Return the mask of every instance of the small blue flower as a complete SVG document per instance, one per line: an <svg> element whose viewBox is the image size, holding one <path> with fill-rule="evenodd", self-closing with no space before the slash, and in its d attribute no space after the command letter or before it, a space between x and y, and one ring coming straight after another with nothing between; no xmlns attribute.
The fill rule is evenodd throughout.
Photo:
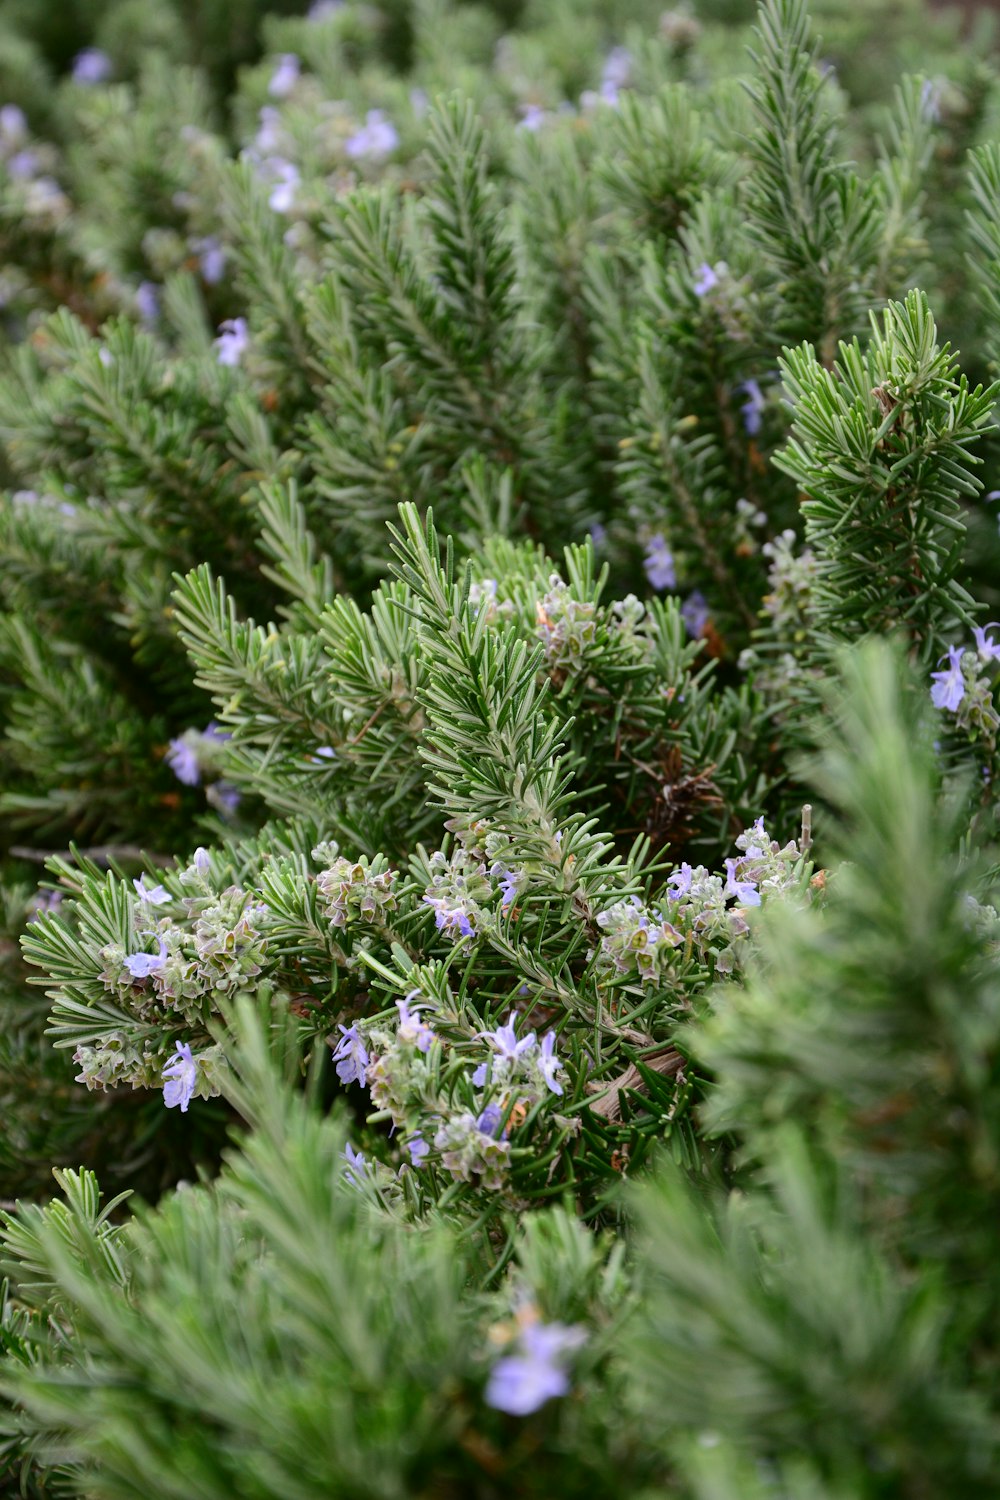
<svg viewBox="0 0 1000 1500"><path fill-rule="evenodd" d="M486 1085L488 1070L488 1062L483 1062L474 1071L472 1075L472 1083L475 1088L482 1088Z"/></svg>
<svg viewBox="0 0 1000 1500"><path fill-rule="evenodd" d="M651 586L658 591L676 588L676 573L673 557L662 534L657 533L646 543L644 565L647 577Z"/></svg>
<svg viewBox="0 0 1000 1500"><path fill-rule="evenodd" d="M167 955L167 948L164 940L161 936L158 954L141 953L125 956L124 964L133 978L146 978L162 969L166 961Z"/></svg>
<svg viewBox="0 0 1000 1500"><path fill-rule="evenodd" d="M227 260L227 252L216 236L208 236L192 242L192 248L199 258L199 268L206 283L210 285L216 285L222 280Z"/></svg>
<svg viewBox="0 0 1000 1500"><path fill-rule="evenodd" d="M700 638L710 617L710 609L704 595L698 590L694 590L685 600L681 607L681 617L689 635L694 639Z"/></svg>
<svg viewBox="0 0 1000 1500"><path fill-rule="evenodd" d="M974 627L973 632L975 637L978 654L983 661L987 663L993 660L1000 660L1000 645L986 635L987 630L1000 629L1000 625L995 622L991 622L984 627Z"/></svg>
<svg viewBox="0 0 1000 1500"><path fill-rule="evenodd" d="M423 1053L427 1053L435 1039L432 1027L419 1015L420 1005L415 1005L411 1008L409 1002L420 991L414 990L401 1000L395 1002L399 1013L398 1035L401 1040L414 1045Z"/></svg>
<svg viewBox="0 0 1000 1500"><path fill-rule="evenodd" d="M409 1152L412 1164L415 1168L419 1168L431 1149L418 1130L411 1137L407 1143L407 1148Z"/></svg>
<svg viewBox="0 0 1000 1500"><path fill-rule="evenodd" d="M503 1060L513 1063L525 1053L531 1051L536 1045L535 1031L531 1031L518 1040L513 1024L513 1011L506 1024L498 1027L493 1031L483 1034Z"/></svg>
<svg viewBox="0 0 1000 1500"><path fill-rule="evenodd" d="M293 91L299 79L301 68L300 58L295 54L286 53L279 58L277 67L272 75L268 85L268 91L274 98L285 98Z"/></svg>
<svg viewBox="0 0 1000 1500"><path fill-rule="evenodd" d="M693 870L689 863L684 862L669 876L666 883L671 889L669 893L671 899L678 900L690 890L693 874Z"/></svg>
<svg viewBox="0 0 1000 1500"><path fill-rule="evenodd" d="M73 62L72 75L73 81L87 86L103 83L110 77L112 69L111 59L100 49L91 47L83 50L77 54Z"/></svg>
<svg viewBox="0 0 1000 1500"><path fill-rule="evenodd" d="M383 158L394 152L399 143L398 134L394 126L386 119L383 111L376 109L367 112L366 124L347 140L344 147L349 157L356 158L364 157Z"/></svg>
<svg viewBox="0 0 1000 1500"><path fill-rule="evenodd" d="M563 1362L566 1355L579 1348L587 1339L586 1331L577 1326L570 1327L557 1323L545 1325L535 1323L521 1333L517 1353L502 1357L493 1368L485 1393L485 1400L491 1406L512 1415L524 1416L536 1411L550 1399L567 1394L570 1388L569 1377Z"/></svg>
<svg viewBox="0 0 1000 1500"><path fill-rule="evenodd" d="M747 398L741 407L741 411L744 427L748 435L755 436L760 432L762 424L762 415L765 408L765 398L756 380L751 379L742 383L738 388Z"/></svg>
<svg viewBox="0 0 1000 1500"><path fill-rule="evenodd" d="M140 902L157 906L168 903L172 898L169 893L161 883L147 889L145 882L145 875L141 875L138 879L133 879L133 884Z"/></svg>
<svg viewBox="0 0 1000 1500"><path fill-rule="evenodd" d="M354 1150L347 1141L343 1154L343 1158L348 1164L344 1169L344 1177L353 1187L361 1187L361 1178L365 1176L367 1169L367 1162L362 1152Z"/></svg>
<svg viewBox="0 0 1000 1500"><path fill-rule="evenodd" d="M233 367L238 366L250 342L247 320L242 317L225 320L220 326L219 336L214 341L217 363L224 366Z"/></svg>
<svg viewBox="0 0 1000 1500"><path fill-rule="evenodd" d="M164 1103L167 1108L179 1106L182 1113L186 1113L197 1083L197 1061L193 1058L189 1044L178 1042L176 1046L177 1054L164 1068L162 1072Z"/></svg>
<svg viewBox="0 0 1000 1500"><path fill-rule="evenodd" d="M136 304L141 320L147 324L153 324L158 320L160 311L159 290L158 286L151 281L145 280L140 283L136 293Z"/></svg>
<svg viewBox="0 0 1000 1500"><path fill-rule="evenodd" d="M727 894L736 896L744 905L757 907L761 905L761 898L752 880L740 880L736 878L736 868L738 861L734 858L725 860L725 867L727 872L726 889Z"/></svg>
<svg viewBox="0 0 1000 1500"><path fill-rule="evenodd" d="M27 133L27 120L23 110L16 104L9 103L0 107L0 138L10 143L22 139Z"/></svg>
<svg viewBox="0 0 1000 1500"><path fill-rule="evenodd" d="M342 1023L338 1023L342 1036L332 1054L333 1061L337 1064L336 1071L339 1079L345 1086L356 1081L363 1089L366 1085L366 1072L369 1062L369 1054L357 1026L345 1027Z"/></svg>
<svg viewBox="0 0 1000 1500"><path fill-rule="evenodd" d="M555 1076L558 1071L563 1069L564 1065L555 1055L555 1047L556 1037L555 1032L550 1030L542 1040L538 1062L540 1071L548 1089L553 1093L562 1096L563 1088Z"/></svg>
<svg viewBox="0 0 1000 1500"><path fill-rule="evenodd" d="M960 706L965 694L966 687L961 665L964 649L960 647L951 646L948 652L949 667L944 670L940 670L931 674L932 683L931 696L933 704L940 709L956 712Z"/></svg>
<svg viewBox="0 0 1000 1500"><path fill-rule="evenodd" d="M194 746L182 736L170 740L165 757L166 762L179 780L185 785L198 785L201 779L200 767Z"/></svg>
<svg viewBox="0 0 1000 1500"><path fill-rule="evenodd" d="M700 299L719 284L719 278L714 269L706 263L702 263L697 269L693 287L696 294Z"/></svg>
<svg viewBox="0 0 1000 1500"><path fill-rule="evenodd" d="M274 212L284 214L290 211L294 203L295 195L301 179L298 168L292 163L279 158L273 158L266 163L267 175L273 183L268 199L269 205Z"/></svg>
<svg viewBox="0 0 1000 1500"><path fill-rule="evenodd" d="M482 1111L476 1122L477 1128L481 1134L496 1138L500 1130L502 1119L502 1111L496 1103L491 1103Z"/></svg>

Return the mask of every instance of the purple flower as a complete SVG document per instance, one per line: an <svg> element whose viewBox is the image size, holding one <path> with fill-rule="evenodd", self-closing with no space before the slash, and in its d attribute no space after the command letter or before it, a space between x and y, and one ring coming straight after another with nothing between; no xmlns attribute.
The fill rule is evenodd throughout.
<svg viewBox="0 0 1000 1500"><path fill-rule="evenodd" d="M434 910L437 929L452 937L458 936L467 937L475 935L475 929L470 916L459 903L453 903L445 896L435 897L425 893L422 900Z"/></svg>
<svg viewBox="0 0 1000 1500"><path fill-rule="evenodd" d="M162 1071L164 1103L167 1108L173 1108L179 1105L181 1112L186 1113L197 1082L197 1062L193 1057L188 1044L177 1042L177 1056L171 1059Z"/></svg>
<svg viewBox="0 0 1000 1500"><path fill-rule="evenodd" d="M496 1103L491 1103L482 1111L476 1122L477 1128L481 1134L496 1138L500 1130L502 1119L502 1111Z"/></svg>
<svg viewBox="0 0 1000 1500"><path fill-rule="evenodd" d="M933 704L940 709L956 712L960 706L966 690L961 664L964 648L951 646L948 653L949 664L948 668L931 674L932 681L931 696Z"/></svg>
<svg viewBox="0 0 1000 1500"><path fill-rule="evenodd" d="M692 866L684 861L668 878L667 883L668 887L672 887L670 894L671 899L679 900L682 895L687 894L691 886L693 874Z"/></svg>
<svg viewBox="0 0 1000 1500"><path fill-rule="evenodd" d="M741 412L744 426L748 435L755 436L759 433L762 425L762 416L765 406L765 399L757 381L749 379L736 388L747 397L741 408Z"/></svg>
<svg viewBox="0 0 1000 1500"><path fill-rule="evenodd" d="M231 367L238 366L244 353L250 342L247 321L242 317L225 320L220 326L220 333L214 342L217 361L220 365Z"/></svg>
<svg viewBox="0 0 1000 1500"><path fill-rule="evenodd" d="M125 966L133 978L146 978L162 969L166 961L167 955L167 948L164 940L161 936L159 943L159 950L157 954L150 954L145 952L126 956L124 960Z"/></svg>
<svg viewBox="0 0 1000 1500"><path fill-rule="evenodd" d="M501 906L505 910L512 905L517 896L520 879L519 872L507 870L500 883L501 899Z"/></svg>
<svg viewBox="0 0 1000 1500"><path fill-rule="evenodd" d="M144 323L151 324L157 321L160 311L159 290L156 284L145 279L139 286L136 293L136 304L139 315Z"/></svg>
<svg viewBox="0 0 1000 1500"><path fill-rule="evenodd" d="M307 20L314 22L327 19L343 8L343 0L314 0L307 14Z"/></svg>
<svg viewBox="0 0 1000 1500"><path fill-rule="evenodd" d="M931 123L938 123L940 119L941 90L937 83L929 79L925 79L922 84L921 91L920 111L923 119Z"/></svg>
<svg viewBox="0 0 1000 1500"><path fill-rule="evenodd" d="M271 77L268 86L268 91L272 97L285 98L294 90L300 75L301 65L299 57L295 54L282 54L278 61L278 65Z"/></svg>
<svg viewBox="0 0 1000 1500"><path fill-rule="evenodd" d="M338 1023L342 1035L332 1055L333 1061L337 1064L336 1071L341 1082L345 1086L355 1081L364 1088L366 1083L366 1071L369 1061L369 1054L356 1025L345 1027L342 1023Z"/></svg>
<svg viewBox="0 0 1000 1500"><path fill-rule="evenodd" d="M546 118L546 112L541 106L534 104L521 105L522 117L517 128L534 132L542 125Z"/></svg>
<svg viewBox="0 0 1000 1500"><path fill-rule="evenodd" d="M336 749L330 746L318 746L314 752L315 757L323 759L333 759L337 758L337 754Z"/></svg>
<svg viewBox="0 0 1000 1500"><path fill-rule="evenodd" d="M701 636L710 617L710 611L707 601L702 593L698 590L694 590L685 600L681 608L681 617L690 636L695 640Z"/></svg>
<svg viewBox="0 0 1000 1500"><path fill-rule="evenodd" d="M411 1137L407 1143L408 1149L413 1167L419 1168L429 1153L430 1148L418 1130Z"/></svg>
<svg viewBox="0 0 1000 1500"><path fill-rule="evenodd" d="M740 880L736 878L736 867L739 861L734 858L725 860L725 867L727 872L726 887L726 895L735 895L744 905L753 906L760 906L761 898L752 880Z"/></svg>
<svg viewBox="0 0 1000 1500"><path fill-rule="evenodd" d="M483 1088L486 1084L488 1068L488 1062L483 1062L474 1071L472 1075L472 1082L474 1087L479 1088Z"/></svg>
<svg viewBox="0 0 1000 1500"><path fill-rule="evenodd" d="M198 872L204 874L210 869L210 857L208 851L203 846L199 846L194 852L193 861L194 866Z"/></svg>
<svg viewBox="0 0 1000 1500"><path fill-rule="evenodd" d="M399 142L398 133L392 124L386 119L383 110L369 110L366 117L366 124L347 140L344 147L349 157L356 158L367 156L378 158L385 157L395 150Z"/></svg>
<svg viewBox="0 0 1000 1500"><path fill-rule="evenodd" d="M435 1036L430 1026L419 1014L420 1007L416 1004L411 1008L409 1002L419 991L413 990L405 997L395 1003L399 1012L398 1036L401 1040L415 1045L421 1052L426 1054L435 1040Z"/></svg>
<svg viewBox="0 0 1000 1500"><path fill-rule="evenodd" d="M587 1335L583 1328L555 1324L532 1324L521 1333L517 1353L501 1358L493 1368L485 1393L485 1401L494 1408L516 1416L524 1416L536 1411L550 1399L568 1394L570 1383L562 1358L585 1343Z"/></svg>
<svg viewBox="0 0 1000 1500"><path fill-rule="evenodd" d="M0 138L6 141L20 140L27 134L27 121L23 110L16 104L9 103L0 107Z"/></svg>
<svg viewBox="0 0 1000 1500"><path fill-rule="evenodd" d="M38 170L39 162L37 153L30 149L24 149L12 156L7 163L7 172L12 179L19 180L29 179L35 176Z"/></svg>
<svg viewBox="0 0 1000 1500"><path fill-rule="evenodd" d="M199 267L204 281L210 285L217 285L224 275L227 258L226 250L215 236L208 236L192 242L192 248L199 257Z"/></svg>
<svg viewBox="0 0 1000 1500"><path fill-rule="evenodd" d="M719 284L719 278L714 269L706 263L702 263L697 269L693 287L696 294L700 299Z"/></svg>
<svg viewBox="0 0 1000 1500"><path fill-rule="evenodd" d="M1000 660L1000 645L986 635L987 631L995 628L1000 630L1000 626L995 622L991 622L984 627L974 627L973 632L976 642L977 651L982 660L987 663L992 660Z"/></svg>
<svg viewBox="0 0 1000 1500"><path fill-rule="evenodd" d="M77 54L73 62L72 75L73 81L86 85L100 84L109 78L112 70L112 64L108 55L98 48L86 48Z"/></svg>
<svg viewBox="0 0 1000 1500"><path fill-rule="evenodd" d="M556 1078L556 1072L562 1069L564 1065L555 1055L555 1047L556 1037L555 1032L550 1030L542 1040L539 1058L539 1068L548 1089L553 1093L562 1096L563 1088Z"/></svg>
<svg viewBox="0 0 1000 1500"><path fill-rule="evenodd" d="M645 549L644 565L649 584L658 591L676 588L676 575L673 557L662 534L656 533L647 543Z"/></svg>
<svg viewBox="0 0 1000 1500"><path fill-rule="evenodd" d="M44 913L57 912L61 906L63 897L62 892L58 890L39 890L35 897L31 908L32 912L31 921L35 921Z"/></svg>
<svg viewBox="0 0 1000 1500"><path fill-rule="evenodd" d="M208 791L208 798L225 816L230 817L234 816L241 802L241 794L238 788L230 783L220 779Z"/></svg>
<svg viewBox="0 0 1000 1500"><path fill-rule="evenodd" d="M161 883L148 889L145 884L145 875L141 875L138 879L132 881L140 902L156 906L168 903L171 899L170 895Z"/></svg>
<svg viewBox="0 0 1000 1500"><path fill-rule="evenodd" d="M170 740L165 757L166 762L182 784L191 786L199 784L201 779L200 767L195 749L190 741L181 736Z"/></svg>
<svg viewBox="0 0 1000 1500"><path fill-rule="evenodd" d="M267 164L268 175L274 183L268 198L269 205L273 211L284 214L290 211L293 205L296 191L300 182L300 173L295 165L279 158L272 158Z"/></svg>
<svg viewBox="0 0 1000 1500"><path fill-rule="evenodd" d="M590 538L595 551L603 547L607 540L607 528L600 522L595 522L590 532Z"/></svg>
<svg viewBox="0 0 1000 1500"><path fill-rule="evenodd" d="M513 1063L523 1054L533 1049L537 1043L534 1030L518 1040L513 1025L513 1011L505 1024L497 1028L492 1032L482 1033L503 1059Z"/></svg>
<svg viewBox="0 0 1000 1500"><path fill-rule="evenodd" d="M353 1187L361 1187L360 1177L354 1174L366 1175L367 1163L362 1152L353 1150L348 1141L343 1152L343 1157L348 1164L344 1171L345 1178Z"/></svg>

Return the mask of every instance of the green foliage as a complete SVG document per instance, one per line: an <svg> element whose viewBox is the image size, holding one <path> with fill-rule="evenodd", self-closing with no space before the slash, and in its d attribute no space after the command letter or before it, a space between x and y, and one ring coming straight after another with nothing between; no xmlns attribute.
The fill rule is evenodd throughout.
<svg viewBox="0 0 1000 1500"><path fill-rule="evenodd" d="M663 14L648 1L262 7L98 2L69 9L62 33L19 4L0 17L0 451L0 1089L4 1264L0 1335L4 1480L41 1496L533 1495L915 1497L996 1490L994 985L999 641L978 622L1000 610L995 367L1000 336L995 90L983 31L965 48L949 22L826 5L821 39L799 0L763 0L751 36L740 6ZM107 49L109 78L67 72L83 45Z"/></svg>

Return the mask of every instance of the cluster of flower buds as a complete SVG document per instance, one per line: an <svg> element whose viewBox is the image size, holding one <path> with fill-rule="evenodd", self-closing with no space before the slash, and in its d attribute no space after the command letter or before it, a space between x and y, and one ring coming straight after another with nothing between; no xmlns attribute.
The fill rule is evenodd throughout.
<svg viewBox="0 0 1000 1500"><path fill-rule="evenodd" d="M570 587L555 573L549 578L550 590L537 602L536 611L538 635L544 647L546 659L550 665L566 668L580 668L589 650L596 643L598 606L592 601L582 601L575 598Z"/></svg>
<svg viewBox="0 0 1000 1500"><path fill-rule="evenodd" d="M801 855L794 840L782 848L768 836L762 818L736 840L738 855L725 861L725 875L713 874L704 867L683 863L668 877L665 906L647 906L636 895L616 903L596 918L603 934L597 956L598 967L608 972L635 976L645 984L664 980L675 963L675 953L687 950L687 940L718 973L731 972L740 959L737 944L748 932L745 908L760 906L763 898L797 888L796 865Z"/></svg>
<svg viewBox="0 0 1000 1500"><path fill-rule="evenodd" d="M336 928L346 928L352 921L373 924L383 923L385 914L396 911L397 903L393 888L398 872L392 869L370 868L367 858L363 856L355 861L338 856L317 877L316 883L324 904L319 908ZM329 857L329 845L312 851L316 857Z"/></svg>

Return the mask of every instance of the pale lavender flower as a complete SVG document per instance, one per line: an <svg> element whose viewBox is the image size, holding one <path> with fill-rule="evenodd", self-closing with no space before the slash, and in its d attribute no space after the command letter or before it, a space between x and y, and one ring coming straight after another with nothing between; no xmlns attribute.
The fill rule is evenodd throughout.
<svg viewBox="0 0 1000 1500"><path fill-rule="evenodd" d="M126 956L123 963L133 978L147 978L163 969L167 956L167 949L165 941L161 936L159 943L159 950L157 954L150 954L145 952Z"/></svg>
<svg viewBox="0 0 1000 1500"><path fill-rule="evenodd" d="M644 567L650 585L658 591L676 588L676 573L673 557L662 534L658 533L649 539L645 547Z"/></svg>
<svg viewBox="0 0 1000 1500"><path fill-rule="evenodd" d="M570 1382L563 1360L566 1356L580 1347L587 1339L586 1331L578 1326L569 1327L558 1323L536 1324L526 1328L520 1336L517 1353L505 1356L493 1367L485 1393L485 1401L494 1408L516 1416L524 1416L536 1411L550 1399L568 1394Z"/></svg>
<svg viewBox="0 0 1000 1500"><path fill-rule="evenodd" d="M208 798L224 815L230 817L234 816L242 800L241 794L238 788L231 783L221 780L214 783L208 790Z"/></svg>
<svg viewBox="0 0 1000 1500"><path fill-rule="evenodd" d="M156 906L167 904L172 899L169 893L161 883L148 888L145 884L145 875L141 875L138 879L133 879L133 884L140 902Z"/></svg>
<svg viewBox="0 0 1000 1500"><path fill-rule="evenodd" d="M61 907L63 896L60 890L39 890L33 901L31 921L36 921L42 914L57 912Z"/></svg>
<svg viewBox="0 0 1000 1500"><path fill-rule="evenodd" d="M517 128L532 132L537 131L546 119L546 112L541 106L534 104L521 105L522 117L518 124Z"/></svg>
<svg viewBox="0 0 1000 1500"><path fill-rule="evenodd" d="M4 141L11 142L22 139L27 133L27 120L23 110L17 104L9 103L0 107L0 136Z"/></svg>
<svg viewBox="0 0 1000 1500"><path fill-rule="evenodd" d="M37 153L30 149L25 149L18 152L8 160L6 167L8 174L12 179L19 180L30 179L36 175L39 167L39 159Z"/></svg>
<svg viewBox="0 0 1000 1500"><path fill-rule="evenodd" d="M761 898L752 881L737 879L736 872L737 860L733 858L725 861L727 876L725 890L728 895L735 895L745 906L760 906Z"/></svg>
<svg viewBox="0 0 1000 1500"><path fill-rule="evenodd" d="M274 157L267 163L268 175L274 182L268 201L272 211L283 214L289 212L294 204L295 194L301 180L298 168L290 162Z"/></svg>
<svg viewBox="0 0 1000 1500"><path fill-rule="evenodd" d="M501 899L501 906L505 910L512 905L517 896L521 877L519 872L507 870L500 883Z"/></svg>
<svg viewBox="0 0 1000 1500"><path fill-rule="evenodd" d="M434 910L437 929L452 937L459 936L465 937L474 936L475 930L471 917L459 903L452 903L446 896L436 897L425 894L422 900Z"/></svg>
<svg viewBox="0 0 1000 1500"><path fill-rule="evenodd" d="M315 22L327 19L343 8L344 0L314 0L307 14L307 20Z"/></svg>
<svg viewBox="0 0 1000 1500"><path fill-rule="evenodd" d="M277 67L272 75L268 85L268 91L271 96L277 98L286 98L294 89L300 77L301 65L299 57L295 54L289 53L280 56Z"/></svg>
<svg viewBox="0 0 1000 1500"><path fill-rule="evenodd" d="M348 1164L344 1170L345 1179L354 1187L361 1187L361 1182L358 1173L363 1177L367 1169L367 1162L362 1152L354 1150L348 1141L343 1152L343 1157Z"/></svg>
<svg viewBox="0 0 1000 1500"><path fill-rule="evenodd" d="M111 59L101 49L91 47L83 50L77 54L73 62L72 75L73 81L89 86L105 82L110 76L112 69Z"/></svg>
<svg viewBox="0 0 1000 1500"><path fill-rule="evenodd" d="M488 1062L483 1062L474 1071L472 1075L472 1083L475 1088L483 1088L487 1082Z"/></svg>
<svg viewBox="0 0 1000 1500"><path fill-rule="evenodd" d="M210 285L216 285L222 280L227 260L226 250L216 236L208 236L192 242L192 249L198 254L200 271L205 282Z"/></svg>
<svg viewBox="0 0 1000 1500"><path fill-rule="evenodd" d="M336 749L330 746L318 746L314 752L315 757L323 759L337 759L337 754Z"/></svg>
<svg viewBox="0 0 1000 1500"><path fill-rule="evenodd" d="M181 736L170 740L165 757L166 762L182 784L191 786L199 784L201 779L200 767L195 749L190 741Z"/></svg>
<svg viewBox="0 0 1000 1500"><path fill-rule="evenodd" d="M534 1030L518 1039L513 1025L514 1015L512 1011L506 1024L500 1026L491 1032L483 1033L484 1037L494 1048L501 1058L514 1064L521 1055L532 1050L536 1044L536 1038Z"/></svg>
<svg viewBox="0 0 1000 1500"><path fill-rule="evenodd" d="M684 862L667 878L667 886L672 888L669 893L671 899L678 900L691 889L693 870L689 863Z"/></svg>
<svg viewBox="0 0 1000 1500"><path fill-rule="evenodd" d="M555 1076L558 1071L563 1069L564 1065L555 1055L555 1049L556 1037L555 1032L550 1030L542 1040L538 1062L540 1071L548 1089L553 1093L559 1095L563 1095L563 1088Z"/></svg>
<svg viewBox="0 0 1000 1500"><path fill-rule="evenodd" d="M476 1125L481 1134L496 1138L500 1130L502 1119L502 1111L496 1103L490 1103L482 1112L476 1121Z"/></svg>
<svg viewBox="0 0 1000 1500"><path fill-rule="evenodd" d="M221 365L231 367L238 366L250 342L247 321L242 317L225 320L220 326L220 332L214 343L217 361Z"/></svg>
<svg viewBox="0 0 1000 1500"><path fill-rule="evenodd" d="M436 1038L430 1026L419 1014L420 1005L410 1006L410 1000L420 991L414 990L396 1004L399 1013L398 1036L402 1041L415 1045L422 1053L427 1053Z"/></svg>
<svg viewBox="0 0 1000 1500"><path fill-rule="evenodd" d="M346 141L345 148L348 155L353 158L365 157L382 158L389 155L399 144L398 134L391 122L386 119L383 111L376 109L367 112L365 125Z"/></svg>
<svg viewBox="0 0 1000 1500"><path fill-rule="evenodd" d="M280 111L276 107L265 105L259 110L258 127L250 152L252 158L272 157L279 148L282 138L282 132Z"/></svg>
<svg viewBox="0 0 1000 1500"><path fill-rule="evenodd" d="M595 522L590 532L590 539L595 550L602 548L605 544L607 540L607 529L601 522Z"/></svg>
<svg viewBox="0 0 1000 1500"><path fill-rule="evenodd" d="M156 284L148 280L144 280L139 286L136 293L136 304L139 315L143 322L150 324L155 323L159 317L160 310L159 289Z"/></svg>
<svg viewBox="0 0 1000 1500"><path fill-rule="evenodd" d="M603 101L612 105L617 104L620 89L628 83L631 75L632 57L627 48L620 46L612 49L605 61L601 79L600 96Z"/></svg>
<svg viewBox="0 0 1000 1500"><path fill-rule="evenodd" d="M164 1068L162 1072L164 1103L167 1108L179 1106L182 1113L186 1113L197 1083L197 1062L193 1057L188 1044L178 1042L176 1046L177 1054Z"/></svg>
<svg viewBox="0 0 1000 1500"><path fill-rule="evenodd" d="M681 617L690 636L695 640L701 636L710 617L710 609L704 595L698 590L694 590L685 600L681 607Z"/></svg>
<svg viewBox="0 0 1000 1500"><path fill-rule="evenodd" d="M765 398L756 380L751 379L742 383L737 389L747 397L741 408L741 413L744 427L748 435L755 436L760 432L762 424L762 414L765 408Z"/></svg>
<svg viewBox="0 0 1000 1500"><path fill-rule="evenodd" d="M366 1071L369 1061L369 1054L362 1037L356 1026L346 1027L342 1023L338 1023L342 1036L332 1055L338 1077L345 1086L353 1082L359 1083L363 1089L366 1085Z"/></svg>
<svg viewBox="0 0 1000 1500"><path fill-rule="evenodd" d="M412 1135L407 1143L407 1149L410 1155L412 1165L416 1168L420 1167L431 1149L418 1130Z"/></svg>
<svg viewBox="0 0 1000 1500"><path fill-rule="evenodd" d="M194 851L193 862L194 866L197 871L202 874L206 873L210 867L210 858L208 850L204 846L200 846Z"/></svg>
<svg viewBox="0 0 1000 1500"><path fill-rule="evenodd" d="M1000 645L991 638L986 635L987 631L1000 628L997 622L991 622L984 627L974 627L973 632L976 642L977 651L981 659L987 663L993 660L1000 660Z"/></svg>
<svg viewBox="0 0 1000 1500"><path fill-rule="evenodd" d="M929 79L924 79L921 88L920 112L923 119L931 123L939 123L941 116L941 90L938 83Z"/></svg>
<svg viewBox="0 0 1000 1500"><path fill-rule="evenodd" d="M932 681L931 696L933 704L938 708L954 712L960 707L966 688L961 663L964 652L964 648L951 646L948 653L949 665L947 669L938 671L931 674Z"/></svg>
<svg viewBox="0 0 1000 1500"><path fill-rule="evenodd" d="M702 263L697 269L693 287L696 294L700 299L719 284L719 278L714 269L706 263Z"/></svg>

